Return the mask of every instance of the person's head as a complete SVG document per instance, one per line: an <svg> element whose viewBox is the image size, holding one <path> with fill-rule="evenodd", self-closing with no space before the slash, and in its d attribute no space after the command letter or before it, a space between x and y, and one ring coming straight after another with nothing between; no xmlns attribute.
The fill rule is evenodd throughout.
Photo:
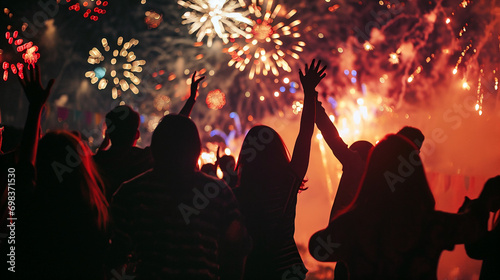
<svg viewBox="0 0 500 280"><path fill-rule="evenodd" d="M253 193L258 193L266 190L271 185L279 184L278 180L282 178L281 174L287 174L290 161L289 153L283 141L277 132L268 126L259 125L250 129L245 138L238 158L238 162L236 167L236 171L238 175L238 184L242 189L246 189Z"/></svg>
<svg viewBox="0 0 500 280"><path fill-rule="evenodd" d="M364 209L369 212L385 209L398 209L398 215L425 213L434 209L435 203L432 193L428 185L421 160L419 156L417 146L406 138L399 135L392 134L387 136L374 147L369 155L366 167L357 196L347 211L355 208Z"/></svg>
<svg viewBox="0 0 500 280"><path fill-rule="evenodd" d="M112 110L106 114L105 121L107 129L106 128L106 133L109 137L111 141L112 146L116 147L129 146L133 146L136 142L140 135L139 130L140 118L139 114L135 111L129 106L125 105L121 105L116 107Z"/></svg>
<svg viewBox="0 0 500 280"><path fill-rule="evenodd" d="M240 152L238 161L237 168L243 170L247 169L264 171L286 165L290 162L289 153L283 141L277 132L269 126L259 125L250 129L246 135Z"/></svg>
<svg viewBox="0 0 500 280"><path fill-rule="evenodd" d="M194 171L197 167L198 158L201 152L201 143L197 128L193 121L186 117L178 115L166 115L160 122L153 133L151 143L151 149L155 168L189 172Z"/></svg>
<svg viewBox="0 0 500 280"><path fill-rule="evenodd" d="M373 147L373 146L370 142L362 140L352 143L349 149L358 153L363 160L365 163L367 159L370 151Z"/></svg>
<svg viewBox="0 0 500 280"><path fill-rule="evenodd" d="M65 131L52 131L43 136L39 143L36 159L37 183L38 189L53 198L59 197L73 207L77 207L81 205L91 211L95 216L96 225L101 229L105 229L108 219L107 202L103 193L104 191L102 182L92 158L92 154L88 146L79 139L72 133Z"/></svg>
<svg viewBox="0 0 500 280"><path fill-rule="evenodd" d="M496 212L500 210L500 175L489 179L485 184L481 193L479 197L479 199L485 203L488 210L492 212Z"/></svg>
<svg viewBox="0 0 500 280"><path fill-rule="evenodd" d="M422 132L418 129L414 127L408 126L406 126L397 132L397 134L405 137L409 140L413 142L418 148L420 150L424 141L425 137Z"/></svg>

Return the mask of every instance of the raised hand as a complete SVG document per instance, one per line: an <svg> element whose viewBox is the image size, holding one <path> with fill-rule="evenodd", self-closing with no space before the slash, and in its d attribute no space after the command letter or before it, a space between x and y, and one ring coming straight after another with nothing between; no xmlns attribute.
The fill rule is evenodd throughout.
<svg viewBox="0 0 500 280"><path fill-rule="evenodd" d="M18 78L25 92L27 98L31 106L42 107L45 103L50 95L51 89L55 81L54 78L50 80L45 88L43 86L41 82L41 77L40 70L39 66L35 64L31 70L26 69L26 67L23 69L24 79Z"/></svg>
<svg viewBox="0 0 500 280"><path fill-rule="evenodd" d="M305 70L303 74L302 70L300 70L299 71L300 80L305 92L308 91L314 91L316 87L319 83L326 75L325 71L327 67L326 65L320 70L321 61L320 59L316 65L315 64L315 59L313 59L309 68L307 63L306 65L305 63Z"/></svg>
<svg viewBox="0 0 500 280"><path fill-rule="evenodd" d="M197 79L196 80L196 76L197 72L195 71L192 76L191 81L191 91L190 96L183 107L179 113L179 115L189 117L195 102L199 84L205 77L206 76L202 76Z"/></svg>
<svg viewBox="0 0 500 280"><path fill-rule="evenodd" d="M221 160L220 153L220 146L218 146L216 154L216 160L217 158L216 163L216 167L220 165L220 158Z"/></svg>
<svg viewBox="0 0 500 280"><path fill-rule="evenodd" d="M197 79L196 80L196 76L197 72L195 71L192 76L191 83L191 93L190 98L196 99L196 96L198 88L199 83L204 79L205 79L205 76L202 76Z"/></svg>

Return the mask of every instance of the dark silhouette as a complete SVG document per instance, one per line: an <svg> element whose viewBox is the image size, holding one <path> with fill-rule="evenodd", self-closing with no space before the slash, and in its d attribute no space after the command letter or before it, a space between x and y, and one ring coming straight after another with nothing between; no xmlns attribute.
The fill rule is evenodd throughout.
<svg viewBox="0 0 500 280"><path fill-rule="evenodd" d="M116 107L106 115L106 128L105 137L99 150L94 157L94 159L99 168L99 171L106 185L106 197L109 201L114 193L122 183L135 177L153 167L153 161L149 146L143 149L135 146L140 134L139 130L140 120L140 115L129 106L125 105L121 105ZM181 111L180 114L188 117L194 105L197 91L198 85L204 77L195 80L196 72L193 73L191 87L191 94ZM110 142L112 147L106 149Z"/></svg>
<svg viewBox="0 0 500 280"><path fill-rule="evenodd" d="M2 155L3 154L2 149L2 148L3 132L5 127L3 126L5 125L1 124L1 114L0 116L0 155Z"/></svg>
<svg viewBox="0 0 500 280"><path fill-rule="evenodd" d="M425 137L422 132L418 129L414 127L409 126L405 126L397 132L397 134L405 137L409 140L413 142L418 148L420 150L425 139Z"/></svg>
<svg viewBox="0 0 500 280"><path fill-rule="evenodd" d="M107 203L101 189L102 183L93 163L91 151L86 145L71 133L63 131L49 132L39 141L40 116L54 80L51 80L45 89L41 86L39 69L36 65L33 70L25 73L25 78L21 82L29 102L29 109L20 149L19 163L16 169L17 188L16 195L16 207L20 222L16 228L18 236L18 252L19 266L17 270L21 279L104 279L104 257L107 243L106 230L108 220Z"/></svg>
<svg viewBox="0 0 500 280"><path fill-rule="evenodd" d="M305 66L305 75L300 70L300 79L304 89L304 107L301 119L300 128L291 159L287 149L278 133L268 126L254 126L246 135L239 157L237 168L239 176L239 184L235 191L243 213L246 219L248 229L254 243L254 247L247 259L244 279L298 279L304 279L307 271L303 263L294 240L295 216L298 190L303 184L303 179L308 168L311 140L314 128L315 110L317 95L315 88L324 76L325 67L320 69L321 62L316 63L313 59L311 67Z"/></svg>
<svg viewBox="0 0 500 280"><path fill-rule="evenodd" d="M201 166L200 171L208 175L217 177L217 166L215 164L211 163L207 163Z"/></svg>
<svg viewBox="0 0 500 280"><path fill-rule="evenodd" d="M369 141L356 141L348 148L347 144L343 141L334 125L329 118L319 101L316 106L316 124L333 153L341 163L343 167L343 172L331 211L330 216L330 220L341 211L351 204L355 197L363 174L369 152L373 146ZM342 262L337 262L335 269L335 279L339 280L348 278L347 268Z"/></svg>
<svg viewBox="0 0 500 280"><path fill-rule="evenodd" d="M369 152L373 145L367 141L356 141L349 148L340 136L336 128L329 118L321 104L318 101L316 108L316 123L322 134L326 142L329 146L333 153L341 163L343 167L343 172L332 208L330 218L331 220L335 214L347 207L353 200L358 190L359 183L363 174L366 160L368 156Z"/></svg>
<svg viewBox="0 0 500 280"><path fill-rule="evenodd" d="M197 163L201 150L201 144L196 126L189 118L177 115L166 115L153 132L151 147L154 163L153 169L123 184L113 197L112 208L117 228L131 237L133 244L131 267L138 279L218 279L220 275L230 275L228 279L238 279L242 274L244 249L248 241L245 228L241 222L241 215L234 197L230 189L223 181L197 171ZM240 260L240 264L230 267L221 261L222 257Z"/></svg>
<svg viewBox="0 0 500 280"><path fill-rule="evenodd" d="M122 183L152 168L153 162L149 147L144 149L135 146L140 135L139 131L140 115L129 106L125 105L121 105L116 107L106 115L106 124L105 139L102 143L107 143L111 142L111 146L108 150L103 149L106 144L102 145L98 152L94 155L94 159L98 167L98 169L105 183L106 189L106 197L109 201L114 193Z"/></svg>
<svg viewBox="0 0 500 280"><path fill-rule="evenodd" d="M309 250L313 257L320 261L343 261L347 266L351 279L436 279L438 261L442 250L452 250L454 245L477 240L483 233L483 226L487 221L487 211L476 203L469 212L462 214L446 213L434 210L435 202L427 182L417 146L406 138L398 135L388 135L373 148L368 160L359 191L353 203L333 218L326 229L316 233L310 238Z"/></svg>
<svg viewBox="0 0 500 280"><path fill-rule="evenodd" d="M190 92L190 96L183 107L179 113L179 115L187 117L189 117L195 103L198 91L198 87L200 82L204 79L205 79L205 76L202 76L197 79L196 78L197 71L195 71L192 76L191 81Z"/></svg>
<svg viewBox="0 0 500 280"><path fill-rule="evenodd" d="M489 280L498 279L500 276L500 221L499 217L500 211L500 175L490 179L486 183L477 201L491 212L496 213L492 221L492 230L488 232L482 237L474 243L466 243L465 246L467 254L471 258L483 261L479 280ZM471 201L466 198L466 207L471 204Z"/></svg>
<svg viewBox="0 0 500 280"><path fill-rule="evenodd" d="M235 159L233 156L229 155L223 155L221 158L219 151L220 147L218 147L217 152L217 157L216 166L219 166L222 172L223 176L223 180L233 189L235 188L238 182L238 176L235 170L236 164Z"/></svg>

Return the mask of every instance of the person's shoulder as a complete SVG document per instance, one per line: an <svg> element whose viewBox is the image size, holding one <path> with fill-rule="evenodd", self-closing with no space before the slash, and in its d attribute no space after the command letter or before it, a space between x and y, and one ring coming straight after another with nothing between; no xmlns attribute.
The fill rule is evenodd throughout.
<svg viewBox="0 0 500 280"><path fill-rule="evenodd" d="M113 195L113 198L125 195L136 192L142 188L142 185L149 183L153 179L153 175L152 170L149 170L136 176L131 179L124 182L121 185L115 192Z"/></svg>

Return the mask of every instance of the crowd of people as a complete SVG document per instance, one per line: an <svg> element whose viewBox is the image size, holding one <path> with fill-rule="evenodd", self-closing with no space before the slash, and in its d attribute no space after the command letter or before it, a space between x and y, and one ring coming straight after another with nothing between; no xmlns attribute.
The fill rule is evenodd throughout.
<svg viewBox="0 0 500 280"><path fill-rule="evenodd" d="M304 93L304 99L299 131L291 154L278 133L270 126L258 125L248 131L237 159L217 153L217 163L198 167L202 146L196 125L189 117L195 103L199 83L205 78L192 75L190 96L180 113L165 115L154 131L150 145L145 148L136 147L140 122L139 114L126 104L118 106L105 115L106 133L98 151L94 153L76 131L56 130L42 134L40 124L41 114L55 80L43 87L38 66L24 72L25 79L20 81L30 105L21 143L15 151L0 152L2 190L2 227L13 213L7 198L14 190L7 186L9 168L16 168L15 207L16 213L15 272L4 269L1 275L19 279L246 279L306 279L307 271L294 239L297 195L307 189L305 177L309 162L312 135L316 124L335 157L343 164L343 172L327 226L311 236L308 249L314 258L322 262L337 262L334 279L437 279L438 259L444 250L452 250L456 244L465 244L469 257L483 260L480 280L500 279L500 229L498 215L494 215L492 225L489 231L490 213L500 213L500 176L489 179L477 199L466 198L458 213L447 213L435 210L435 201L427 181L420 155L424 136L417 128L405 127L395 134L389 134L375 145L367 141L358 141L349 146L344 142L319 101L316 87L326 75L326 66L314 60L298 72ZM13 249L6 241L0 244L3 257ZM222 171L222 180L216 177L218 166Z"/></svg>

